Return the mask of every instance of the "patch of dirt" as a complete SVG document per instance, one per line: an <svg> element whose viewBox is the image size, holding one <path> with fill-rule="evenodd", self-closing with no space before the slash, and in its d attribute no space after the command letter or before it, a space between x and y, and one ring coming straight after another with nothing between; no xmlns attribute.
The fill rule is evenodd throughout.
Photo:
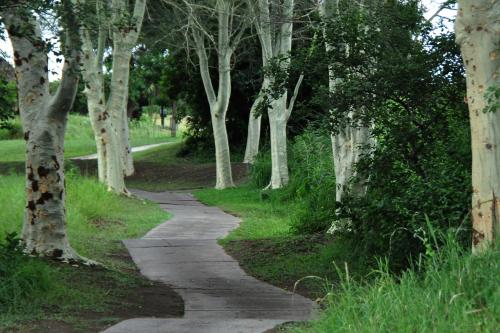
<svg viewBox="0 0 500 333"><path fill-rule="evenodd" d="M237 260L244 271L248 274L285 290L290 291L294 291L295 283L304 276L297 276L293 277L285 275L282 279L278 280L265 279L261 276L256 276L249 267L257 261L265 263L265 261L274 260L278 260L289 255L293 252L295 254L305 254L317 252L317 247L328 243L332 241L331 236L323 234L314 234L280 241L274 239L236 240L230 241L223 245L225 251L232 257ZM311 290L306 283L300 283L295 290L296 293L315 301L317 300L319 295L317 290ZM274 333L280 331L270 331Z"/></svg>
<svg viewBox="0 0 500 333"><path fill-rule="evenodd" d="M197 188L210 187L215 185L216 168L214 163L210 163L198 164L188 161L184 164L162 164L154 162L140 161L134 161L135 172L132 176L127 177L127 181L133 184L153 184L158 191L173 189L175 190L186 189L193 189ZM88 176L96 176L97 161L93 160L74 160L70 162L78 167L83 175ZM232 170L233 178L236 184L242 183L246 178L248 174L248 165L243 163L232 163ZM148 190L153 190L149 187Z"/></svg>
<svg viewBox="0 0 500 333"><path fill-rule="evenodd" d="M119 290L119 296L114 298L107 310L103 312L95 311L81 311L74 314L74 318L67 322L60 320L47 319L34 321L20 328L0 330L1 333L97 333L121 321L128 319L142 317L173 318L182 317L184 313L184 303L181 297L172 289L168 286L160 283L147 281L144 277L144 283L125 289ZM107 290L116 290L117 286L106 278L106 270L102 268L92 268L82 267L80 273L98 286ZM109 255L133 265L132 260L127 251L123 251ZM136 277L141 277L137 269L125 269L127 273ZM58 309L56 307L46 312L57 313Z"/></svg>

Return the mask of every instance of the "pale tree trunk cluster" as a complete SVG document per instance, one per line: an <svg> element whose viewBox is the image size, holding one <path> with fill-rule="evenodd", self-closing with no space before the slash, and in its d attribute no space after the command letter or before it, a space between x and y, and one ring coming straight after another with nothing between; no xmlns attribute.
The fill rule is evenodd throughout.
<svg viewBox="0 0 500 333"><path fill-rule="evenodd" d="M279 7L277 15L279 18L272 20L269 0L259 0L252 6L254 13L256 30L261 44L263 61L264 66L268 66L273 59L283 58L280 62L281 70L288 71L290 64L290 53L292 49L293 22L294 4L294 0L285 0ZM272 170L270 183L268 187L273 189L277 189L287 185L289 180L287 153L287 122L292 112L299 89L303 79L301 74L295 86L292 97L288 99L288 91L286 90L277 98L271 100L268 112L269 121L270 125ZM248 142L255 144L255 128L260 129L260 121L258 127L250 121ZM262 90L266 89L274 80L272 76L265 79L263 85ZM249 161L252 161L255 155L251 156L249 151ZM253 137L249 137L251 129ZM259 99L256 103L260 103Z"/></svg>
<svg viewBox="0 0 500 333"><path fill-rule="evenodd" d="M48 68L48 60L45 42L41 34L40 25L34 15L8 9L0 13L4 20L14 51L15 69L18 87L19 107L26 144L26 204L22 236L26 252L31 254L56 258L62 260L77 260L81 259L69 244L66 231L66 210L65 205L66 195L64 171L64 139L68 114L71 108L76 94L79 75L79 66L80 56L77 23L70 1L63 1L61 5L66 12L61 19L65 35L63 46L65 60L61 82L54 96L49 91Z"/></svg>
<svg viewBox="0 0 500 333"><path fill-rule="evenodd" d="M89 114L94 132L98 158L98 174L99 180L107 185L108 189L117 193L128 194L125 184L124 177L133 174L134 170L130 144L128 117L127 112L131 53L137 42L140 33L146 5L146 0L136 0L132 13L127 0L114 0L110 4L103 0L97 0L96 5L96 20L87 26L82 27L80 34L83 41L83 76L86 86L85 93L87 97ZM103 60L109 30L113 41L112 52L112 71L109 98L106 98L104 88L104 75ZM105 14L108 8L111 12L111 17ZM97 34L91 29L95 29L95 22L97 22ZM84 0L79 1L84 4Z"/></svg>
<svg viewBox="0 0 500 333"><path fill-rule="evenodd" d="M456 22L456 41L460 45L463 60L466 68L467 84L467 103L469 108L471 132L472 152L472 209L471 213L473 228L472 242L474 251L481 251L494 241L499 234L500 226L500 110L487 110L488 103L492 102L497 106L498 100L495 96L491 102L484 96L489 92L494 94L499 89L500 37L500 2L489 0L458 0L459 7Z"/></svg>
<svg viewBox="0 0 500 333"><path fill-rule="evenodd" d="M357 196L361 196L365 194L366 188L363 183L364 178L359 175L356 170L356 164L360 161L362 156L374 143L370 127L356 120L356 114L360 110L350 110L347 115L347 120L342 128L338 129L331 134L332 149L336 182L336 201L341 202L347 193ZM330 19L336 15L340 15L338 7L338 0L321 0L319 6L320 15L323 20L323 30ZM335 76L330 65L329 72L329 90L331 94L334 94L340 79ZM335 48L328 42L327 33L324 29L325 40L325 48L327 52L332 52Z"/></svg>

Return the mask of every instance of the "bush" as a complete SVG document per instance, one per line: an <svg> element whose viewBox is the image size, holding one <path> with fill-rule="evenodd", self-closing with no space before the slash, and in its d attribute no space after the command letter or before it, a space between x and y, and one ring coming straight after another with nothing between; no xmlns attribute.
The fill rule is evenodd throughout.
<svg viewBox="0 0 500 333"><path fill-rule="evenodd" d="M333 219L335 210L335 182L330 139L328 135L320 130L309 129L302 134L296 137L289 147L290 182L287 187L272 194L273 198L296 202L296 208L292 214L292 230L297 234L322 232L328 229ZM250 174L251 184L259 189L268 185L271 175L271 157L269 151L262 151L257 157Z"/></svg>
<svg viewBox="0 0 500 333"><path fill-rule="evenodd" d="M292 230L299 234L321 232L327 230L331 224L335 210L335 179L330 138L326 133L316 130L311 129L296 137L290 148L290 183L285 192L292 198L299 203L297 212L292 216Z"/></svg>

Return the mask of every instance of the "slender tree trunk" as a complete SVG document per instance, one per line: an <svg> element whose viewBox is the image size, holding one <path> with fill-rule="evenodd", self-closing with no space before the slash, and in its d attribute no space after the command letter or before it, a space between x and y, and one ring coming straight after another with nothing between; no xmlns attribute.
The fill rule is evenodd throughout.
<svg viewBox="0 0 500 333"><path fill-rule="evenodd" d="M176 137L177 127L176 119L177 107L177 103L174 101L172 105L172 112L170 122L171 137Z"/></svg>
<svg viewBox="0 0 500 333"><path fill-rule="evenodd" d="M267 88L268 84L268 80L265 78L263 83L258 96L255 100L250 110L248 126L247 140L244 158L243 163L253 164L257 155L259 151L259 145L260 141L261 129L262 116L256 114L258 105L262 100L262 95L263 91Z"/></svg>
<svg viewBox="0 0 500 333"><path fill-rule="evenodd" d="M336 202L342 202L346 191L356 196L363 196L366 192L365 180L356 173L356 165L360 160L363 153L373 145L373 139L371 135L371 128L361 123L356 124L355 115L355 111L348 114L349 121L354 122L354 124L349 124L337 131L337 133L331 135L333 159L334 163L336 187ZM323 0L319 8L320 15L324 21L323 30L323 34L325 38L325 48L328 53L335 49L327 40L326 26L327 20L331 18L335 15L340 15L338 7L338 0ZM329 93L334 94L340 79L336 78L331 66L329 66Z"/></svg>
<svg viewBox="0 0 500 333"><path fill-rule="evenodd" d="M462 57L466 68L467 82L467 101L470 113L472 152L472 215L473 232L472 239L473 251L478 252L482 251L498 237L500 229L500 110L485 112L488 102L484 95L490 90L498 92L499 86L499 47L500 25L498 18L500 17L500 2L488 0L460 0L458 13L456 21L456 39L461 48ZM498 99L494 98L494 103L498 103Z"/></svg>
<svg viewBox="0 0 500 333"><path fill-rule="evenodd" d="M216 189L222 189L234 187L232 175L230 156L230 151L226 126L225 113L214 111L211 118L212 122L213 132L216 154Z"/></svg>
<svg viewBox="0 0 500 333"><path fill-rule="evenodd" d="M218 33L217 44L218 66L218 89L216 94L210 75L208 63L208 57L205 42L205 35L198 29L192 26L192 36L194 40L199 61L200 72L206 94L210 107L213 133L216 151L216 189L223 189L235 186L232 177L230 154L226 124L226 115L231 94L231 57L234 51L231 42L230 30L231 4L228 0L217 0L215 7L218 19ZM237 45L238 39L242 37L237 34L232 43Z"/></svg>
<svg viewBox="0 0 500 333"><path fill-rule="evenodd" d="M268 111L269 117L270 129L271 143L270 141L271 151L272 169L270 185L270 189L278 189L287 185L289 181L287 150L287 120L285 116L286 112L286 94L272 104L272 109Z"/></svg>

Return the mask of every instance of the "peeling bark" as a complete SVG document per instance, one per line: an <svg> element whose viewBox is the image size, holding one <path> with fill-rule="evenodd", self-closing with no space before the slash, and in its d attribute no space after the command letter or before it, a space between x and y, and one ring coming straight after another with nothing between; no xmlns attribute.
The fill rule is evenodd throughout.
<svg viewBox="0 0 500 333"><path fill-rule="evenodd" d="M67 116L72 106L77 90L79 62L80 55L78 51L79 45L78 33L75 29L76 20L67 0L61 4L67 12L62 21L66 35L63 47L65 58L62 78L55 96L49 93L48 60L39 24L32 14L21 15L8 9L0 13L5 23L14 51L15 67L18 89L19 108L26 141L26 205L22 235L22 240L27 253L55 258L62 260L87 260L79 256L69 245L66 229L65 187L64 176L64 135L66 130Z"/></svg>
<svg viewBox="0 0 500 333"><path fill-rule="evenodd" d="M455 25L456 41L460 45L463 60L466 68L467 84L467 101L469 109L471 130L472 154L472 184L473 188L471 213L473 230L472 245L474 252L481 252L498 238L500 227L500 201L498 197L500 192L500 109L493 112L484 112L487 105L485 94L490 88L499 89L500 15L500 2L489 0L458 0L459 7Z"/></svg>

